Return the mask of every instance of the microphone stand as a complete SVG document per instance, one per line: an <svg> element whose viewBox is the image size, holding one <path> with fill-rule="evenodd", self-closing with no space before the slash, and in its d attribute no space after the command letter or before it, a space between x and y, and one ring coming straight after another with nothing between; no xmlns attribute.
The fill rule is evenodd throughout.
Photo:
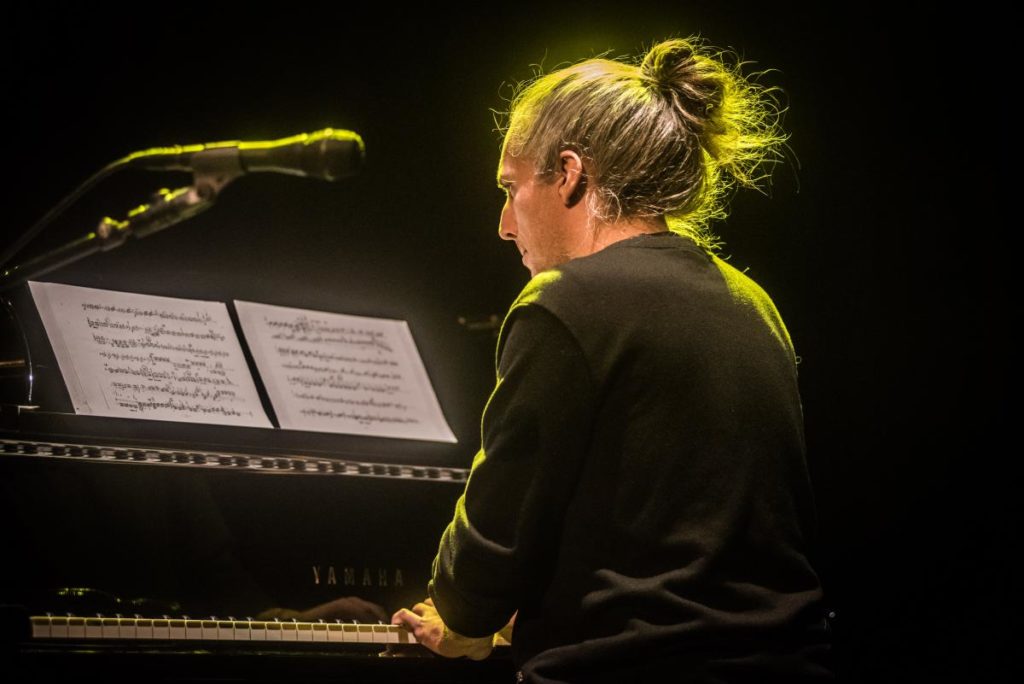
<svg viewBox="0 0 1024 684"><path fill-rule="evenodd" d="M219 193L231 182L245 173L233 149L214 150L196 158L193 170L193 185L173 190L162 189L155 193L153 201L130 211L123 221L104 216L96 230L30 260L3 270L0 274L0 292L5 292L27 281L100 251L108 251L122 245L129 237L144 238L172 225L187 220L211 207Z"/></svg>

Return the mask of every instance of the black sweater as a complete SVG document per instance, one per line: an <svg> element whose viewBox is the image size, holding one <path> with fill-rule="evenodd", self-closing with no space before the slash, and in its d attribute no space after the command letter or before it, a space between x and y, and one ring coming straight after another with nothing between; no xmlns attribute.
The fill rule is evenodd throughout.
<svg viewBox="0 0 1024 684"><path fill-rule="evenodd" d="M534 277L511 307L499 337L496 387L483 413L482 442L465 492L442 539L429 592L448 627L464 635L479 636L495 633L518 610L512 650L529 682L616 681L669 671L680 681L768 681L774 672L784 682L823 672L810 661L822 648L808 645L820 629L820 584L804 553L814 511L804 452L802 413L792 343L772 301L755 282L679 235L664 233L628 239Z"/></svg>

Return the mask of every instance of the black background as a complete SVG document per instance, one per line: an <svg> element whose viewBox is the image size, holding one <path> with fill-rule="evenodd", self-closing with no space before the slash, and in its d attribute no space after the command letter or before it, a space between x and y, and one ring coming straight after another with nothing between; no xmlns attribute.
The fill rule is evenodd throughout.
<svg viewBox="0 0 1024 684"><path fill-rule="evenodd" d="M1011 415L1003 400L1014 380L1002 325L1010 316L1008 249L996 213L998 177L977 150L999 150L1008 133L985 73L997 60L996 20L906 7L899 22L884 9L747 6L695 1L664 9L508 5L478 14L441 9L278 7L272 12L214 10L205 5L105 13L92 8L22 7L10 13L5 42L6 243L93 171L132 150L177 143L270 139L331 126L359 131L368 146L365 172L349 182L330 184L279 176L246 177L227 189L213 210L193 221L50 275L55 281L163 295L221 300L239 299L409 320L450 421L469 457L483 400L491 382L492 338L463 334L455 317L501 314L528 277L513 246L496 239L502 196L493 183L499 145L491 110L504 108L513 83L542 63L545 69L610 50L613 56L635 54L656 39L700 33L713 45L733 48L785 91L785 124L797 160L777 169L770 195L738 194L728 221L718 227L728 256L770 292L787 322L799 355L811 469L821 516L815 559L834 611L839 670L851 681L898 681L911 674L984 681L1009 659L1009 635L1000 624L1017 603L1007 556L1016 538L1006 465L1014 452L996 439ZM188 184L187 176L131 175L109 180L28 250L28 254L89 230L102 214L120 216L158 187Z"/></svg>

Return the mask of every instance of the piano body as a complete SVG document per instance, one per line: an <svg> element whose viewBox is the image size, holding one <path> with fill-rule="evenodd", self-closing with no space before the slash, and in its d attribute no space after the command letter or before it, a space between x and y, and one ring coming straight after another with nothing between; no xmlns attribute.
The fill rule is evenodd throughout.
<svg viewBox="0 0 1024 684"><path fill-rule="evenodd" d="M389 219L360 201L360 179L336 186L289 178L251 178L236 182L215 208L186 224L69 266L38 280L135 293L226 302L238 299L323 311L407 320L457 443L76 415L29 289L23 285L4 294L0 392L0 506L5 538L0 569L4 670L34 675L100 672L109 677L170 680L511 681L513 669L505 647L481 663L436 658L388 623L391 612L423 599L436 547L464 485L478 438L479 414L493 378L493 328L471 333L458 317L501 307L451 276L449 264L410 259L423 244L414 238L406 250L395 250L396 239L364 228ZM115 188L126 203L145 185L136 177ZM88 216L72 214L72 234L80 233ZM255 372L264 408L274 413Z"/></svg>

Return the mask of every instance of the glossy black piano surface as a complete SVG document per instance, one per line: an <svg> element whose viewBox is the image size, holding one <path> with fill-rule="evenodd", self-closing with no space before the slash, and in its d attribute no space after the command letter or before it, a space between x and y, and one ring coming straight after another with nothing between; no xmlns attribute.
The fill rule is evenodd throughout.
<svg viewBox="0 0 1024 684"><path fill-rule="evenodd" d="M15 671L34 676L113 671L146 679L193 680L201 671L203 681L289 679L333 679L343 673L345 681L509 681L513 669L505 648L484 664L437 659L385 622L392 611L422 598L436 541L467 475L465 469L312 457L201 451L101 442L82 443L29 440L0 440L0 503L7 533L0 583L0 604L5 604L5 650ZM43 639L27 628L30 614L94 627ZM133 616L175 622L183 628L150 635L115 628ZM293 638L257 639L246 629L201 630L199 626L269 624L273 633L293 634ZM321 617L295 618L316 605ZM267 622L244 622L262 614ZM185 639L185 624L197 626Z"/></svg>

